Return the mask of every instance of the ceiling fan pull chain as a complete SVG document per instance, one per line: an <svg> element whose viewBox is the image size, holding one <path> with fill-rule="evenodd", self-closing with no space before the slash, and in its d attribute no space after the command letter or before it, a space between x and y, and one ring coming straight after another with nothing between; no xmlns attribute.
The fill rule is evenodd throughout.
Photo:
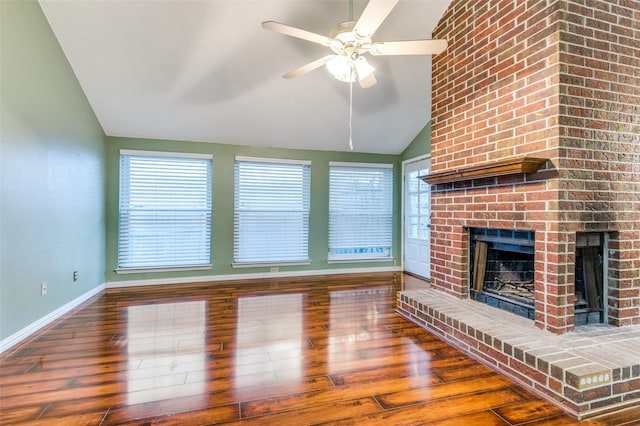
<svg viewBox="0 0 640 426"><path fill-rule="evenodd" d="M349 147L351 151L353 151L352 132L352 110L353 88L353 80L354 79L350 78L349 88ZM352 70L351 73L353 72Z"/></svg>

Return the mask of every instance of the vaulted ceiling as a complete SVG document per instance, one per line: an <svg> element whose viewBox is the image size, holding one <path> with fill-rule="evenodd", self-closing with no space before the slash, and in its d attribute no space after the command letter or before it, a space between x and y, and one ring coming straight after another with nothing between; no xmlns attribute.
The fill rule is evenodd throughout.
<svg viewBox="0 0 640 426"><path fill-rule="evenodd" d="M42 8L87 97L107 135L308 149L347 151L349 134L349 84L333 79L324 67L293 79L282 79L283 74L330 53L327 47L261 29L261 21L273 20L324 35L337 23L348 20L351 6L348 0L169 0L39 0ZM354 151L398 154L408 145L430 119L430 56L379 56L368 58L376 70L377 84L367 90L353 84L353 117L352 124ZM401 0L373 36L374 42L431 38L431 33L450 0ZM354 0L353 15L357 20L367 1Z"/></svg>

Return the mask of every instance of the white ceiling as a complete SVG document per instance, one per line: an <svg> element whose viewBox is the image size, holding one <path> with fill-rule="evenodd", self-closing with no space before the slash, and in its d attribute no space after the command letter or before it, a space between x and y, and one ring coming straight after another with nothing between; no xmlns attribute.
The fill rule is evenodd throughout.
<svg viewBox="0 0 640 426"><path fill-rule="evenodd" d="M290 148L347 151L349 132L349 84L334 80L324 67L291 80L284 80L281 75L329 53L329 48L261 29L261 21L274 20L324 35L337 23L349 19L349 0L164 0L40 0L42 8L106 134L116 136L182 140ZM430 119L430 56L425 56L369 57L369 61L376 69L377 85L367 89L353 85L353 151L398 154L406 147ZM432 30L451 0L401 0L373 37L374 41L387 41L430 38ZM354 0L353 14L356 20L366 5L366 1Z"/></svg>

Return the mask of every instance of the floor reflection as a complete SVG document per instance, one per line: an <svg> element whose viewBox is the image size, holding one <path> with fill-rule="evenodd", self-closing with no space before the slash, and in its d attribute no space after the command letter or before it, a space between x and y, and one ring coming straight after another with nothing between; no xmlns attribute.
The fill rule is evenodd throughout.
<svg viewBox="0 0 640 426"><path fill-rule="evenodd" d="M354 289L334 291L330 293L329 333L327 354L329 374L343 370L350 362L361 358L359 347L356 343L374 339L381 330L379 323L380 316L390 312L389 302L393 297L393 290L391 286L381 286L362 289Z"/></svg>
<svg viewBox="0 0 640 426"><path fill-rule="evenodd" d="M303 389L308 377L341 372L353 367L353 363L366 362L369 342L388 337L392 332L387 325L389 316L394 317L395 293L407 283L395 278L389 283L376 282L366 287L355 287L336 284L302 288L274 289L257 291L253 288L226 289L218 294L215 290L202 300L164 303L167 299L154 303L143 304L141 299L132 298L126 310L126 404L133 405L198 396L197 400L210 398L210 394L229 385L236 398L260 397ZM424 281L414 280L422 285Z"/></svg>
<svg viewBox="0 0 640 426"><path fill-rule="evenodd" d="M127 404L131 405L205 393L208 376L206 365L205 339L207 312L207 305L205 301L152 304L127 307L127 353L128 357L127 380Z"/></svg>
<svg viewBox="0 0 640 426"><path fill-rule="evenodd" d="M265 295L238 298L236 338L236 352L234 358L234 376L236 388L241 388L271 384L279 380L299 380L303 373L301 364L304 341L304 305L305 295L301 293Z"/></svg>

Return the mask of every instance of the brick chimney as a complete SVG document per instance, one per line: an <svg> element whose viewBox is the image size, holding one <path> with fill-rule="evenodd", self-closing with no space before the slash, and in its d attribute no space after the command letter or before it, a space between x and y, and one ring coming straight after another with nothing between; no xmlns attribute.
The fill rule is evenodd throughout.
<svg viewBox="0 0 640 426"><path fill-rule="evenodd" d="M600 233L608 241L605 252L604 281L606 322L615 325L640 324L640 0L454 0L432 35L449 41L447 52L433 57L432 174L440 179L432 180L432 280L435 288L461 298L468 298L470 276L469 229L481 228L534 231L534 247L535 325L558 335L574 329L576 242L579 234ZM524 158L541 159L543 166L536 172L502 172L499 165Z"/></svg>

